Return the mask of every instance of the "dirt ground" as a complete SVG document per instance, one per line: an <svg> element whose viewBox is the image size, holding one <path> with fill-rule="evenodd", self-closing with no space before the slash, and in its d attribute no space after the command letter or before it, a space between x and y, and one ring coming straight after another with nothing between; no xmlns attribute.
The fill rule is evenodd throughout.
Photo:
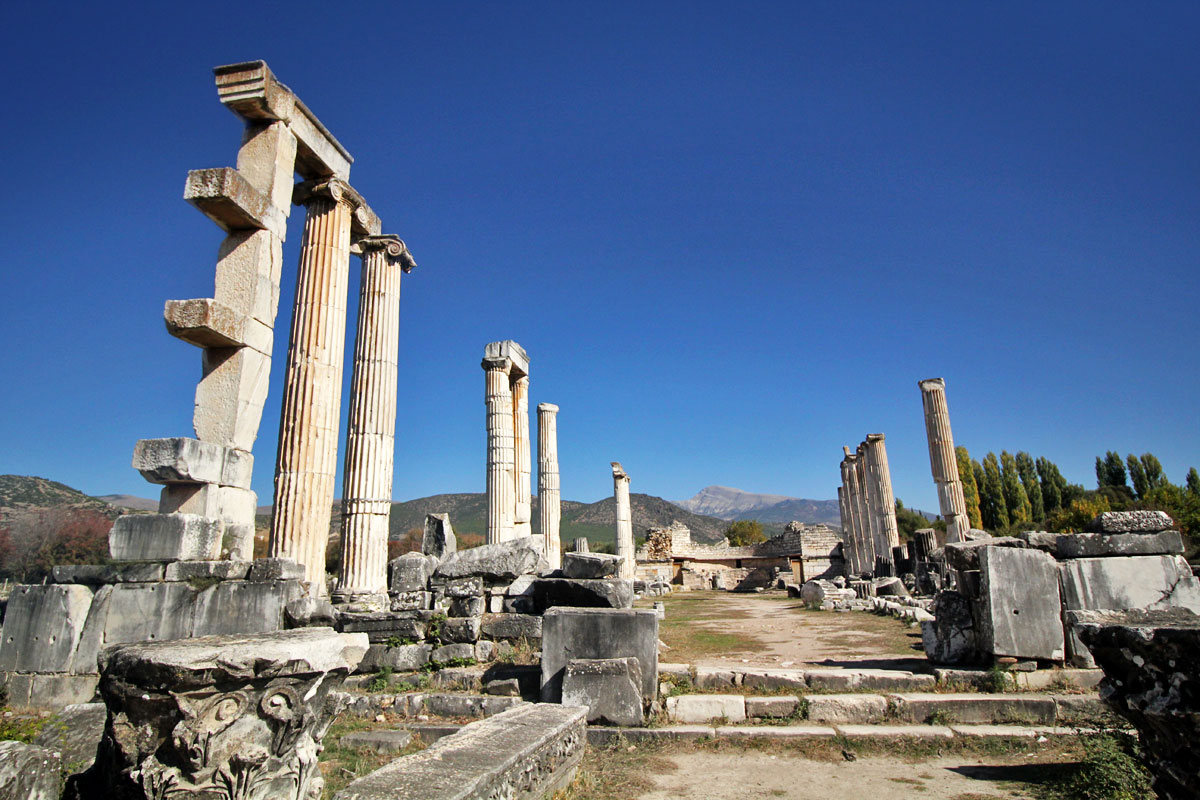
<svg viewBox="0 0 1200 800"><path fill-rule="evenodd" d="M1012 756L1000 758L942 757L916 763L888 757L865 757L834 763L759 752L748 751L737 753L689 753L665 756L655 760L658 768L644 776L655 784L655 789L638 795L638 800L756 800L772 798L803 798L836 797L845 800L877 800L914 795L925 800L1012 800L1032 798L1028 791L1030 783L1042 780L1044 768L1030 762L1029 756Z"/></svg>
<svg viewBox="0 0 1200 800"><path fill-rule="evenodd" d="M694 658L680 658L670 650L659 656L665 662L686 661L706 666L753 665L769 667L872 668L929 671L929 665L922 650L919 629L908 627L898 620L862 612L822 612L805 610L800 600L787 598L782 593L742 594L714 591L679 593L665 598L667 619L663 627L663 640L671 647L674 633L682 655L694 650L686 639L691 628L748 639L742 647L714 652L697 652ZM673 627L672 619L685 624Z"/></svg>

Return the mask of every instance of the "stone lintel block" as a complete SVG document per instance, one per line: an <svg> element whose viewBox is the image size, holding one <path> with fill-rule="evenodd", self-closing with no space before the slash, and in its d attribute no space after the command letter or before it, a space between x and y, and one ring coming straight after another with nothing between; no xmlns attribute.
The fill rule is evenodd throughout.
<svg viewBox="0 0 1200 800"><path fill-rule="evenodd" d="M424 751L395 760L376 771L354 781L334 796L335 800L445 800L470 797L505 797L523 800L549 796L569 784L583 756L586 739L585 710L557 705L526 703L463 727L454 735L441 738Z"/></svg>
<svg viewBox="0 0 1200 800"><path fill-rule="evenodd" d="M210 483L249 489L253 465L253 456L249 451L184 437L140 440L135 447L132 464L148 482L159 484L195 484Z"/></svg>
<svg viewBox="0 0 1200 800"><path fill-rule="evenodd" d="M57 565L52 568L52 581L58 584L77 584L95 586L118 583L135 582L156 582L164 579L164 564L152 562L146 563L133 563L97 565Z"/></svg>
<svg viewBox="0 0 1200 800"><path fill-rule="evenodd" d="M68 672L75 649L81 637L93 598L93 591L85 585L55 585L20 585L15 588L8 601L0 643L0 670L24 672Z"/></svg>
<svg viewBox="0 0 1200 800"><path fill-rule="evenodd" d="M1182 554L1184 550L1181 535L1178 531L1168 530L1154 533L1120 533L1116 534L1086 533L1059 535L1057 539L1057 558L1064 559L1095 557Z"/></svg>
<svg viewBox="0 0 1200 800"><path fill-rule="evenodd" d="M224 167L189 171L183 198L192 204L228 233L253 229L267 230L282 239L286 236L286 215L271 203L269 197L255 188L235 168Z"/></svg>
<svg viewBox="0 0 1200 800"><path fill-rule="evenodd" d="M487 343L485 347L484 359L508 359L512 363L510 375L512 379L527 376L529 372L529 358L523 347L518 343L512 340Z"/></svg>
<svg viewBox="0 0 1200 800"><path fill-rule="evenodd" d="M119 517L114 524L109 536L110 551L113 558L119 561L152 561L215 560L219 557L223 528L221 521L189 514L126 515Z"/></svg>
<svg viewBox="0 0 1200 800"><path fill-rule="evenodd" d="M166 581L186 581L194 579L203 579L216 578L222 580L244 580L248 576L252 563L248 561L214 560L216 561L180 561L167 564L162 579Z"/></svg>
<svg viewBox="0 0 1200 800"><path fill-rule="evenodd" d="M273 342L273 329L253 318L229 308L211 298L167 301L163 312L168 332L172 335L197 346L209 348L250 347L267 355L271 355Z"/></svg>

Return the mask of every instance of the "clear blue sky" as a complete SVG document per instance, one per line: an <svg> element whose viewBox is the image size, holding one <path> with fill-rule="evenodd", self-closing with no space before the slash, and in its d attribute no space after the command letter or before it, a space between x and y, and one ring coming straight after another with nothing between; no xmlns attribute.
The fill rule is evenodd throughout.
<svg viewBox="0 0 1200 800"><path fill-rule="evenodd" d="M1051 457L1070 480L1094 486L1093 458L1108 449L1156 453L1175 482L1200 461L1197 299L1200 295L1200 5L1104 3L282 3L8 4L0 14L6 190L0 194L5 279L0 294L0 472L43 475L94 493L157 494L128 465L137 438L189 435L199 351L166 335L160 313L164 300L210 296L220 231L180 198L187 169L233 165L240 122L217 102L210 67L263 57L356 156L351 180L421 264L404 282L395 498L484 490L483 345L513 337L532 355L532 402L558 403L563 497L591 501L611 493L610 459L624 462L636 490L678 500L711 483L791 496L834 497L841 449L885 431L896 495L909 505L935 510L917 380L945 376L954 434L976 457L1005 448ZM256 449L255 490L269 503L286 343L302 214L292 213L272 387Z"/></svg>

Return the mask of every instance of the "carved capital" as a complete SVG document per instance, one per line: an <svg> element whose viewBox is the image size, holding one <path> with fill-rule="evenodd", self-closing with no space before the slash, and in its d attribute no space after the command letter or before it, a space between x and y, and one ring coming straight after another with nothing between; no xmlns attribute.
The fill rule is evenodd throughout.
<svg viewBox="0 0 1200 800"><path fill-rule="evenodd" d="M365 199L347 182L337 177L300 182L296 185L293 191L293 203L299 205L306 205L316 199L324 199L347 205L353 210L366 206Z"/></svg>
<svg viewBox="0 0 1200 800"><path fill-rule="evenodd" d="M512 366L512 360L502 357L485 357L481 363L482 368L487 371L498 370L507 374L510 370Z"/></svg>
<svg viewBox="0 0 1200 800"><path fill-rule="evenodd" d="M351 252L365 257L369 253L381 250L385 252L389 264L400 266L405 273L411 272L417 265L406 245L398 236L391 234L384 235L369 235L358 238L351 246Z"/></svg>

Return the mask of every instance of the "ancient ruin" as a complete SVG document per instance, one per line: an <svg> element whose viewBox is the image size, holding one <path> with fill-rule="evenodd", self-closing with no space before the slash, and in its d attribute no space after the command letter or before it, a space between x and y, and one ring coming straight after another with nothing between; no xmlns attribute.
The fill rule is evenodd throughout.
<svg viewBox="0 0 1200 800"><path fill-rule="evenodd" d="M611 462L614 485L615 515L616 522L615 531L616 555L622 559L620 573L623 578L632 579L636 571L634 541L632 529L632 516L629 493L630 479L619 462Z"/></svg>
<svg viewBox="0 0 1200 800"><path fill-rule="evenodd" d="M531 536L530 455L528 415L529 359L523 348L513 340L488 343L482 365L486 373L485 398L487 413L487 472L486 491L488 505L486 531L486 539L489 544L495 544L520 536Z"/></svg>
<svg viewBox="0 0 1200 800"><path fill-rule="evenodd" d="M561 567L561 552L560 527L561 507L557 441L557 420L558 406L548 403L542 403L537 406L538 416L538 482L539 530L544 539L545 559L552 570Z"/></svg>
<svg viewBox="0 0 1200 800"><path fill-rule="evenodd" d="M843 484L839 496L847 555L853 574L873 573L878 576L894 574L893 549L900 545L895 513L895 503L891 486L891 480L883 434L869 434L853 454L845 447L841 470Z"/></svg>
<svg viewBox="0 0 1200 800"><path fill-rule="evenodd" d="M971 526L967 513L962 484L959 475L956 452L951 431L945 393L945 382L941 377L919 381L924 410L932 473L937 489L941 514L946 523L946 541L950 543L962 541Z"/></svg>

